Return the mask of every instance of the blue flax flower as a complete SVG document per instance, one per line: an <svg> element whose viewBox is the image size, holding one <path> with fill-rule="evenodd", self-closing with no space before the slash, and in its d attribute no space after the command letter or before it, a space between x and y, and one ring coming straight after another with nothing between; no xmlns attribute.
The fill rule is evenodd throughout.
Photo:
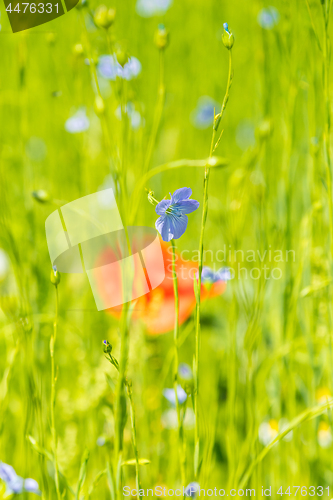
<svg viewBox="0 0 333 500"><path fill-rule="evenodd" d="M221 268L217 271L216 272L209 267L208 266L204 266L202 270L202 282L205 283L211 283L211 284L215 283L219 281L227 281L231 279L231 274L229 268Z"/></svg>
<svg viewBox="0 0 333 500"><path fill-rule="evenodd" d="M19 494L25 491L33 493L40 495L39 487L37 482L33 479L29 478L25 479L17 475L13 467L0 461L0 478L6 485L6 492L8 495L15 494Z"/></svg>
<svg viewBox="0 0 333 500"><path fill-rule="evenodd" d="M157 15L162 15L168 10L172 3L172 0L137 0L136 9L137 12L140 16L148 18Z"/></svg>
<svg viewBox="0 0 333 500"><path fill-rule="evenodd" d="M185 363L181 363L179 366L178 371L180 377L184 380L188 381L193 379L193 374L191 369L189 365Z"/></svg>
<svg viewBox="0 0 333 500"><path fill-rule="evenodd" d="M205 129L212 126L214 118L214 108L217 114L222 106L218 103L209 96L201 96L198 100L196 108L192 111L191 116L191 121L194 126L198 129Z"/></svg>
<svg viewBox="0 0 333 500"><path fill-rule="evenodd" d="M174 406L176 406L176 401L175 392L173 388L168 388L163 390L163 394L166 399ZM187 395L186 393L180 385L178 385L177 388L177 392L178 400L179 404L183 404L186 400L187 399Z"/></svg>
<svg viewBox="0 0 333 500"><path fill-rule="evenodd" d="M90 123L88 117L86 116L86 112L84 108L81 108L72 116L66 121L65 126L66 131L73 134L82 132L86 131L89 127Z"/></svg>
<svg viewBox="0 0 333 500"><path fill-rule="evenodd" d="M196 497L200 488L199 483L195 482L192 482L188 484L188 485L185 489L185 496L193 498L197 498Z"/></svg>
<svg viewBox="0 0 333 500"><path fill-rule="evenodd" d="M109 80L115 81L117 77L119 77L129 81L136 77L140 74L142 67L140 61L134 57L130 57L123 67L120 65L115 54L111 55L104 55L99 57L98 64L98 70L102 77Z"/></svg>
<svg viewBox="0 0 333 500"><path fill-rule="evenodd" d="M171 196L171 200L163 200L157 204L155 211L160 216L157 220L155 226L159 233L161 234L163 241L169 242L173 239L177 239L181 237L186 230L188 222L187 214L194 212L199 206L199 202L195 200L190 200L189 198L193 191L189 188L184 187L177 190Z"/></svg>
<svg viewBox="0 0 333 500"><path fill-rule="evenodd" d="M269 30L273 28L278 24L279 20L279 14L278 10L274 7L269 7L263 9L259 12L257 20L259 25L264 29Z"/></svg>

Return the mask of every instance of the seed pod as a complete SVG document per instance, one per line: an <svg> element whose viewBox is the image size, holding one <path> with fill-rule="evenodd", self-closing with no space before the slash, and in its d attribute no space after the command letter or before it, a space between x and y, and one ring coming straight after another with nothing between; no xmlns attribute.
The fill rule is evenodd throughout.
<svg viewBox="0 0 333 500"><path fill-rule="evenodd" d="M123 67L125 66L125 65L128 61L128 55L124 49L118 47L116 50L116 57L119 64Z"/></svg>
<svg viewBox="0 0 333 500"><path fill-rule="evenodd" d="M94 16L94 21L97 26L105 29L109 29L112 25L114 23L116 14L116 10L112 8L108 8L104 5L100 5L96 10Z"/></svg>
<svg viewBox="0 0 333 500"><path fill-rule="evenodd" d="M101 96L97 95L95 98L94 107L94 109L97 115L100 116L104 113L105 109L105 104L103 99Z"/></svg>

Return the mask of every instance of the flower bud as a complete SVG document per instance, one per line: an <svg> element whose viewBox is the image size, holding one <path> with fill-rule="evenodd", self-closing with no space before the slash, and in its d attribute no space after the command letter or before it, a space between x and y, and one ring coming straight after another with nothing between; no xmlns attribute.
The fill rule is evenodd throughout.
<svg viewBox="0 0 333 500"><path fill-rule="evenodd" d="M118 47L116 50L116 57L119 64L123 67L125 66L125 65L128 61L128 55L124 49Z"/></svg>
<svg viewBox="0 0 333 500"><path fill-rule="evenodd" d="M107 341L109 340L103 340L103 347L104 353L109 354L112 352L112 345Z"/></svg>
<svg viewBox="0 0 333 500"><path fill-rule="evenodd" d="M149 191L147 190L148 191L148 195L147 195L149 203L150 203L154 206L155 206L159 203L154 196L154 192L150 190Z"/></svg>
<svg viewBox="0 0 333 500"><path fill-rule="evenodd" d="M229 31L228 25L229 24L225 23L223 25L224 30L222 34L222 41L225 47L229 50L231 50L234 44L234 38L233 34Z"/></svg>
<svg viewBox="0 0 333 500"><path fill-rule="evenodd" d="M169 33L168 31L163 24L160 24L157 29L154 36L154 42L156 46L159 50L163 50L164 49L168 46L169 42Z"/></svg>
<svg viewBox="0 0 333 500"><path fill-rule="evenodd" d="M41 203L46 203L50 201L50 197L48 192L42 189L35 191L32 192L32 193L33 198L37 199L35 200Z"/></svg>
<svg viewBox="0 0 333 500"><path fill-rule="evenodd" d="M47 43L51 44L49 45L54 45L54 44L56 40L56 34L54 32L50 32L46 34L46 39Z"/></svg>
<svg viewBox="0 0 333 500"><path fill-rule="evenodd" d="M84 50L82 44L80 43L78 43L73 46L73 54L76 56L82 56L84 54Z"/></svg>
<svg viewBox="0 0 333 500"><path fill-rule="evenodd" d="M259 125L256 131L256 136L257 134L258 139L262 140L267 139L270 135L272 131L272 125L270 121L271 120L263 120Z"/></svg>
<svg viewBox="0 0 333 500"><path fill-rule="evenodd" d="M59 286L58 285L60 282L61 277L59 272L57 271L57 267L54 265L52 268L50 276L51 283L55 286Z"/></svg>
<svg viewBox="0 0 333 500"><path fill-rule="evenodd" d="M112 25L113 24L115 19L116 13L115 9L111 8L108 8L104 5L100 5L96 10L94 16L94 21L97 26L105 29L109 29Z"/></svg>
<svg viewBox="0 0 333 500"><path fill-rule="evenodd" d="M105 104L103 99L101 96L97 95L95 98L94 107L95 113L99 116L100 116L104 113L105 109Z"/></svg>

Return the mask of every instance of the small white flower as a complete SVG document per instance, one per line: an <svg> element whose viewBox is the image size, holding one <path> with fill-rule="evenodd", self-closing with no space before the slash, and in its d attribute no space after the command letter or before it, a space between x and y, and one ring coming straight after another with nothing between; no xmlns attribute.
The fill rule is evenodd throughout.
<svg viewBox="0 0 333 500"><path fill-rule="evenodd" d="M122 67L119 63L115 54L111 55L103 55L99 57L98 66L98 70L101 76L105 79L115 81L117 77L122 78L129 81L137 77L141 72L142 67L140 62L137 58L133 56L129 58L126 64Z"/></svg>
<svg viewBox="0 0 333 500"><path fill-rule="evenodd" d="M319 445L323 448L328 448L331 446L332 442L332 434L330 426L326 422L322 421L321 421L318 428L318 434L317 436Z"/></svg>
<svg viewBox="0 0 333 500"><path fill-rule="evenodd" d="M261 423L259 427L259 441L265 446L267 446L278 434L278 424L276 420L272 419L271 420Z"/></svg>
<svg viewBox="0 0 333 500"><path fill-rule="evenodd" d="M7 255L5 251L0 248L0 280L4 279L8 273L9 269L9 260Z"/></svg>

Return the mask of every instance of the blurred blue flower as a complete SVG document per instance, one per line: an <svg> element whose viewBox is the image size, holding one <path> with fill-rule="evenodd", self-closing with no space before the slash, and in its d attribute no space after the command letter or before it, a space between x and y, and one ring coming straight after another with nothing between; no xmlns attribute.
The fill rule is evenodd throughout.
<svg viewBox="0 0 333 500"><path fill-rule="evenodd" d="M172 0L137 0L136 7L136 11L140 16L145 17L151 17L157 15L162 15L168 10L172 3Z"/></svg>
<svg viewBox="0 0 333 500"><path fill-rule="evenodd" d="M267 8L263 8L259 13L257 19L259 25L263 28L267 30L271 29L278 24L280 16L278 10L274 7L271 6Z"/></svg>
<svg viewBox="0 0 333 500"><path fill-rule="evenodd" d="M85 131L89 128L90 123L88 117L86 116L86 112L84 108L81 108L71 117L66 121L65 126L66 131L73 134L78 133Z"/></svg>
<svg viewBox="0 0 333 500"><path fill-rule="evenodd" d="M140 113L136 110L133 104L134 103L128 102L125 107L125 112L129 119L130 123L132 129L138 129L140 126L142 121ZM122 116L121 106L120 106L116 109L115 114L117 118L117 119L121 120Z"/></svg>
<svg viewBox="0 0 333 500"><path fill-rule="evenodd" d="M192 111L191 116L191 122L196 128L200 129L204 129L212 126L214 117L214 107L217 114L220 109L221 105L208 96L201 96L198 100L196 108Z"/></svg>
<svg viewBox="0 0 333 500"><path fill-rule="evenodd" d="M193 376L192 370L191 369L189 365L185 363L181 363L179 366L178 371L180 377L184 380L192 380Z"/></svg>
<svg viewBox="0 0 333 500"><path fill-rule="evenodd" d="M130 80L136 77L140 74L142 67L140 61L134 57L130 57L127 63L122 67L117 60L116 55L115 54L111 55L104 55L99 57L98 66L98 70L101 76L109 80L116 80L116 77L119 77L129 81Z"/></svg>
<svg viewBox="0 0 333 500"><path fill-rule="evenodd" d="M25 479L17 475L13 467L0 461L0 479L4 481L6 485L6 494L18 494L24 492L24 491L34 493L40 495L41 493L39 489L38 483L33 479L29 478Z"/></svg>
<svg viewBox="0 0 333 500"><path fill-rule="evenodd" d="M173 388L168 388L163 390L163 394L166 399L174 406L176 406L176 401L175 392ZM186 393L180 385L178 385L177 388L177 395L179 404L183 404L186 400L187 399L187 395Z"/></svg>
<svg viewBox="0 0 333 500"><path fill-rule="evenodd" d="M98 443L96 444L100 447L104 446L106 442L106 438L103 436L99 436L96 443ZM105 342L104 340L103 343Z"/></svg>
<svg viewBox="0 0 333 500"><path fill-rule="evenodd" d="M192 482L188 484L188 485L185 489L185 496L189 497L194 498L196 497L200 487L199 483L195 482Z"/></svg>
<svg viewBox="0 0 333 500"><path fill-rule="evenodd" d="M230 269L228 268L221 268L217 271L216 272L209 267L208 266L204 266L202 270L202 282L205 283L215 283L219 281L227 281L231 279Z"/></svg>
<svg viewBox="0 0 333 500"><path fill-rule="evenodd" d="M186 230L188 221L187 214L194 212L199 206L199 202L195 200L190 200L189 197L191 196L192 192L191 188L184 187L177 190L171 196L171 200L163 200L157 204L155 210L158 215L160 215L155 224L156 228L162 237L163 241L169 242L172 239L177 239L181 237Z"/></svg>

